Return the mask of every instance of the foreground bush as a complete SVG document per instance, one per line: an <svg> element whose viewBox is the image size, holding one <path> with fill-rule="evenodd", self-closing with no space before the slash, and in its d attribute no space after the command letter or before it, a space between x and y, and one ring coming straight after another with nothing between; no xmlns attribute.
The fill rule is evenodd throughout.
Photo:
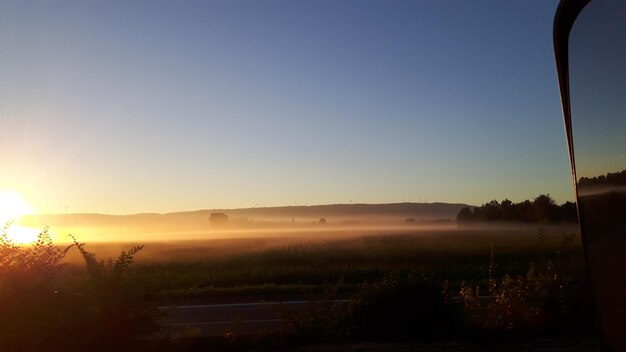
<svg viewBox="0 0 626 352"><path fill-rule="evenodd" d="M136 247L124 252L115 260L98 261L93 253L86 251L84 244L77 242L62 249L54 245L47 230L41 231L36 242L28 246L17 245L6 236L6 227L0 236L0 327L0 351L47 351L124 350L136 345L139 337L157 329L154 318L155 309L146 303L136 291L129 289L127 273L135 255L142 247ZM87 267L87 274L76 279L70 275L61 261L73 246L80 250Z"/></svg>
<svg viewBox="0 0 626 352"><path fill-rule="evenodd" d="M73 305L81 306L80 299L62 288L57 279L63 266L60 262L71 247L59 248L53 245L48 232L44 230L33 245L28 247L16 245L6 236L6 228L0 236L0 327L0 344L5 351L37 350L46 347L51 349L68 347L72 344L68 341L68 331L74 331L78 333L77 339L81 339L83 335L83 328L89 321L83 309L75 310Z"/></svg>
<svg viewBox="0 0 626 352"><path fill-rule="evenodd" d="M366 340L427 340L441 339L456 333L461 317L456 307L446 301L441 289L430 281L414 275L403 278L391 275L380 281L372 284L366 284L349 305L345 317L350 335Z"/></svg>
<svg viewBox="0 0 626 352"><path fill-rule="evenodd" d="M562 335L575 336L580 333L588 333L593 330L594 314L590 291L584 270L573 258L564 258L557 252L550 257L546 257L538 266L531 262L527 274L515 276L507 274L500 278L494 278L492 274L494 265L493 254L490 266L487 288L475 287L462 283L458 296L465 312L467 323L472 329L499 334L531 335L535 332L540 332L545 335Z"/></svg>
<svg viewBox="0 0 626 352"><path fill-rule="evenodd" d="M371 283L365 283L349 302L321 303L309 314L290 318L288 331L292 331L303 340L344 342L342 341L430 341L445 338L455 334L462 318L456 306L447 302L440 288L428 280L411 274L402 276L391 274L381 280Z"/></svg>

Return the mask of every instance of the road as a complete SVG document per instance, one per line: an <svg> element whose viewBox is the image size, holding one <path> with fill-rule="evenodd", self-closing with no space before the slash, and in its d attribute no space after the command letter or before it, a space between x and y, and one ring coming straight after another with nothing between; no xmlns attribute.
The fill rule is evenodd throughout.
<svg viewBox="0 0 626 352"><path fill-rule="evenodd" d="M292 315L305 313L317 304L326 303L345 303L350 301L345 296L341 299L327 300L318 297L311 300L302 299L302 297L284 297L280 300L264 300L260 297L249 297L246 301L224 302L187 302L158 308L164 312L164 324L170 327L173 332L189 331L198 336L223 336L226 332L234 331L240 334L248 334L259 333L279 328L286 320L285 313ZM479 296L479 299L490 299L490 296ZM457 301L459 297L454 297L452 301Z"/></svg>
<svg viewBox="0 0 626 352"><path fill-rule="evenodd" d="M286 319L281 317L281 313L297 314L304 313L316 304L327 303L346 303L348 299L340 299L331 301L323 300L310 301L304 300L272 301L259 301L235 303L182 305L159 307L165 314L164 320L165 326L171 326L172 331L177 332L189 331L200 336L221 336L230 331L235 331L239 334L249 334L272 330L281 326Z"/></svg>

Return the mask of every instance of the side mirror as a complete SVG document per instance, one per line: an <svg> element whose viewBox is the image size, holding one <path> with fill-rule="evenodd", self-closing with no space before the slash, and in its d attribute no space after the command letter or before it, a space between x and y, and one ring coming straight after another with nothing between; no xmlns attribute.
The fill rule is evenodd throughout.
<svg viewBox="0 0 626 352"><path fill-rule="evenodd" d="M626 2L618 0L562 0L555 16L554 33L555 52L566 133L587 268L596 309L598 330L604 350L617 351L626 351Z"/></svg>

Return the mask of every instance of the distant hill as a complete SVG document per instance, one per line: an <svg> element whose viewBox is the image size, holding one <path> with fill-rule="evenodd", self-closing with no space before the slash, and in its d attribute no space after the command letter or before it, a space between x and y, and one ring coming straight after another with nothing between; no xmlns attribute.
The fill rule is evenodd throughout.
<svg viewBox="0 0 626 352"><path fill-rule="evenodd" d="M420 220L455 219L460 210L469 205L463 204L439 203L406 203L370 204L343 204L299 206L264 207L233 209L213 209L160 214L156 213L148 213L128 215L82 214L31 215L23 217L20 222L30 226L39 227L47 226L63 228L100 227L131 228L140 227L144 230L159 230L168 231L173 229L182 231L206 229L208 225L208 219L211 213L223 213L227 214L232 223L250 226L255 225L259 226L269 223L306 223L315 222L321 218L325 218L331 224L337 224L353 222L368 223L400 223L409 218Z"/></svg>
<svg viewBox="0 0 626 352"><path fill-rule="evenodd" d="M321 217L330 218L354 219L377 218L385 218L389 217L398 218L404 218L408 217L419 218L454 218L460 209L468 205L462 204L438 203L406 203L368 204L344 204L301 206L267 207L255 208L233 209L217 209L204 211L208 213L215 212L222 212L228 214L232 217L243 217L263 219L272 219L301 218L316 219ZM184 214L190 214L188 213L170 213L165 215Z"/></svg>

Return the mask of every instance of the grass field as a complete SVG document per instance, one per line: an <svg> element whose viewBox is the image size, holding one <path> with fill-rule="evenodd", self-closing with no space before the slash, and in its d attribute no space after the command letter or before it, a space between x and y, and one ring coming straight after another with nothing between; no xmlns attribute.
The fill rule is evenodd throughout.
<svg viewBox="0 0 626 352"><path fill-rule="evenodd" d="M446 226L431 228L408 228L365 233L346 229L328 233L299 233L292 236L239 238L184 241L150 242L137 257L137 261L130 274L135 285L163 297L194 297L241 294L304 293L321 292L332 286L341 291L354 291L363 283L379 280L390 273L418 273L439 282L447 281L455 289L464 281L473 284L486 284L489 277L490 263L493 277L525 275L531 264L541 266L549 259L565 258L582 271L582 254L579 236L574 226L538 226L500 227L496 226L462 229ZM100 257L114 256L122 248L128 247L128 243L94 243L87 246ZM69 263L75 259L70 252Z"/></svg>

